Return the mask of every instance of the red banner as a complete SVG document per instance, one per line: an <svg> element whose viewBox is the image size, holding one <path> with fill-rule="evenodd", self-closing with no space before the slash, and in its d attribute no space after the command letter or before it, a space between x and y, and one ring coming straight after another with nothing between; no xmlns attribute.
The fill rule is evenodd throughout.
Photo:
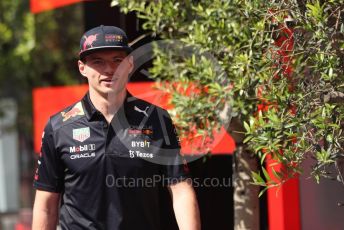
<svg viewBox="0 0 344 230"><path fill-rule="evenodd" d="M61 110L67 106L80 100L84 95L88 89L88 85L79 85L77 86L65 86L57 87L37 88L33 90L33 110L34 120L33 118L34 126L34 151L39 154L41 143L41 138L44 127L50 116ZM168 94L156 89L155 84L151 82L138 82L134 83L129 83L127 88L134 96L166 109L171 107L168 102L170 98ZM231 154L234 152L235 146L234 140L228 135L223 127L219 132L214 132L214 142L209 146L212 154ZM198 153L198 147L203 145L200 137L199 139L194 139L191 144L182 139L181 138L182 153L188 154L193 153Z"/></svg>
<svg viewBox="0 0 344 230"><path fill-rule="evenodd" d="M54 9L60 7L84 1L85 0L30 0L30 8L32 13L40 13L40 12Z"/></svg>

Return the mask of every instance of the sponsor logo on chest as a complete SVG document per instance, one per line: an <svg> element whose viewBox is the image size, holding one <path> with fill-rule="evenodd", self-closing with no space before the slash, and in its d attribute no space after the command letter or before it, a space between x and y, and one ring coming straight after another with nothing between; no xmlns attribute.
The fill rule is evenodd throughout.
<svg viewBox="0 0 344 230"><path fill-rule="evenodd" d="M90 128L88 127L83 128L73 129L73 139L79 141L79 142L83 142L89 138L90 138Z"/></svg>
<svg viewBox="0 0 344 230"><path fill-rule="evenodd" d="M72 153L77 153L85 151L94 151L95 149L95 144L91 144L87 145L73 146L69 147L69 152Z"/></svg>
<svg viewBox="0 0 344 230"><path fill-rule="evenodd" d="M135 150L129 150L129 157L132 158L136 158L134 157L141 158L154 158L154 154L152 153L148 153L142 152L138 150L134 151Z"/></svg>
<svg viewBox="0 0 344 230"><path fill-rule="evenodd" d="M135 128L129 128L128 130L128 134L131 136L135 137L140 135L149 136L153 134L153 130L150 128L141 128L143 129Z"/></svg>
<svg viewBox="0 0 344 230"><path fill-rule="evenodd" d="M95 152L91 152L93 153L86 153L74 154L70 156L70 158L71 160L85 158L92 158L96 156Z"/></svg>
<svg viewBox="0 0 344 230"><path fill-rule="evenodd" d="M69 152L72 154L69 156L71 160L85 158L92 158L96 156L95 149L96 151L96 145L94 144L86 144L88 145L70 146L69 148Z"/></svg>
<svg viewBox="0 0 344 230"><path fill-rule="evenodd" d="M148 147L149 149L150 145L150 142L146 140L142 141L132 141L131 143L131 147L142 147L140 148Z"/></svg>

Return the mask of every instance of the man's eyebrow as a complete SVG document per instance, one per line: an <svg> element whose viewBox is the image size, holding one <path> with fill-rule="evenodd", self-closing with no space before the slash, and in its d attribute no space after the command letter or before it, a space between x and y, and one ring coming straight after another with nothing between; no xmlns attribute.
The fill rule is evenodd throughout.
<svg viewBox="0 0 344 230"><path fill-rule="evenodd" d="M88 61L99 60L103 60L103 58L99 56L93 55L91 55L87 57ZM111 57L108 58L113 60L118 59L124 59L128 56L122 55L115 55Z"/></svg>
<svg viewBox="0 0 344 230"><path fill-rule="evenodd" d="M118 58L122 58L123 59L127 56L117 55L112 57L113 59Z"/></svg>
<svg viewBox="0 0 344 230"><path fill-rule="evenodd" d="M113 59L118 58L124 58L127 56L118 55L110 57ZM104 59L102 57L96 56L89 56L89 59Z"/></svg>
<svg viewBox="0 0 344 230"><path fill-rule="evenodd" d="M90 60L103 59L101 57L95 56L89 56L88 59Z"/></svg>

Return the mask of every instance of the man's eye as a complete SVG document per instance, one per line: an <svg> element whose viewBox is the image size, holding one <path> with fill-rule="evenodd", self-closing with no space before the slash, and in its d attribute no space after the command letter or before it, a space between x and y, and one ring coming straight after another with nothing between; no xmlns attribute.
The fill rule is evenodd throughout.
<svg viewBox="0 0 344 230"><path fill-rule="evenodd" d="M117 58L113 60L115 61L113 62L118 63L120 63L124 60L121 58Z"/></svg>
<svg viewBox="0 0 344 230"><path fill-rule="evenodd" d="M92 62L94 63L92 64L98 65L102 65L104 62L101 60L96 60Z"/></svg>

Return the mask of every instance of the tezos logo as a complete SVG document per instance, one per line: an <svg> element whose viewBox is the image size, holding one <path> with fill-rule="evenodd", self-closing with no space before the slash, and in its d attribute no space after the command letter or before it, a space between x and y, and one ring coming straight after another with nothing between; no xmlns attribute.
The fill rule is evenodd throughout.
<svg viewBox="0 0 344 230"><path fill-rule="evenodd" d="M136 157L141 158L153 158L154 156L154 154L152 153L147 153L141 152L137 150L136 151L130 150L129 151L129 157L132 158Z"/></svg>

